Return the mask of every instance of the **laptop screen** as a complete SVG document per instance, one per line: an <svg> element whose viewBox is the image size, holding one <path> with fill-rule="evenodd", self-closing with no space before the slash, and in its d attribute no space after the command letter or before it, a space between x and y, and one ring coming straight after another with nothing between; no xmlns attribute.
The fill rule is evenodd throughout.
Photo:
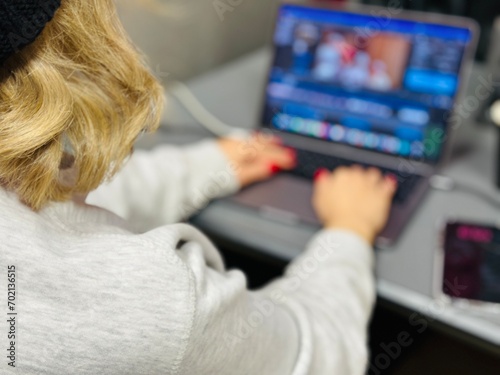
<svg viewBox="0 0 500 375"><path fill-rule="evenodd" d="M459 74L466 47L472 39L472 32L465 28L398 19L394 17L367 15L284 4L279 11L274 37L275 54L268 81L262 124L277 130L398 156L411 157L430 162L439 160L442 149L442 141L459 86Z"/></svg>

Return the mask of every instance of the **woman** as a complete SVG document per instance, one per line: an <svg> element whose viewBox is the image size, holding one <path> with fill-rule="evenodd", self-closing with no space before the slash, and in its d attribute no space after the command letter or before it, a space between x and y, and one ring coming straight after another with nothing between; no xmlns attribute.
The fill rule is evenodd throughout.
<svg viewBox="0 0 500 375"><path fill-rule="evenodd" d="M374 170L340 168L333 174L321 170L315 183L314 206L325 228L316 234L302 255L289 266L284 276L259 291L249 292L241 271L226 271L219 253L202 233L185 224L175 224L211 200L272 175L275 170L293 168L293 154L272 137L258 136L246 141L209 140L187 147L162 146L150 152L137 151L130 156L135 139L142 132L156 129L161 111L162 89L122 30L112 0L0 0L2 24L0 103L0 213L2 289L8 293L1 329L8 355L1 364L1 373L38 374L275 374L362 374L367 364L366 329L374 299L372 242L385 223L396 182Z"/></svg>

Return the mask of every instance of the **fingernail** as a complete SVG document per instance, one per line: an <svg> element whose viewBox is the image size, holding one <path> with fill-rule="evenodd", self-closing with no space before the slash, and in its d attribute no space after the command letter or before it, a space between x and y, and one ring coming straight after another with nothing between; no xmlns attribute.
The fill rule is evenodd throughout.
<svg viewBox="0 0 500 375"><path fill-rule="evenodd" d="M295 163L296 163L297 159L297 153L295 149L287 148L287 152L290 159L292 161Z"/></svg>
<svg viewBox="0 0 500 375"><path fill-rule="evenodd" d="M328 170L324 168L319 168L321 169L316 170L314 174L314 180L316 180L320 178L324 175L330 172Z"/></svg>
<svg viewBox="0 0 500 375"><path fill-rule="evenodd" d="M389 180L395 184L399 183L398 182L398 181L397 177L393 174L387 174L385 177Z"/></svg>
<svg viewBox="0 0 500 375"><path fill-rule="evenodd" d="M274 164L271 164L269 167L269 169L271 173L271 174L275 174L281 171L281 169L278 165Z"/></svg>
<svg viewBox="0 0 500 375"><path fill-rule="evenodd" d="M392 174L389 174L385 176L386 180L389 181L393 188L394 189L396 189L398 185L398 180L396 176Z"/></svg>

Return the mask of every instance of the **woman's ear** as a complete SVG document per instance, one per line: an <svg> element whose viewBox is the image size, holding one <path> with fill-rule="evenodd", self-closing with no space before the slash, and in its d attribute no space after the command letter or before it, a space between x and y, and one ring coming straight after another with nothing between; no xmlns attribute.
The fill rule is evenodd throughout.
<svg viewBox="0 0 500 375"><path fill-rule="evenodd" d="M63 148L63 155L60 164L59 169L61 170L65 170L70 168L74 165L75 159L74 154L74 150L70 140L68 136L64 133L61 138L62 138Z"/></svg>
<svg viewBox="0 0 500 375"><path fill-rule="evenodd" d="M64 170L69 169L73 167L75 161L75 157L72 154L68 153L65 151L63 154L60 164L59 168L60 170Z"/></svg>

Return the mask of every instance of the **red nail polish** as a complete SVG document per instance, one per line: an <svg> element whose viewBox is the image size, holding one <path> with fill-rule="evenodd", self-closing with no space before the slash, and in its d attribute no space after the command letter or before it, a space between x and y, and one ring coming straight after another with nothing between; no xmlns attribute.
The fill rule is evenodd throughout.
<svg viewBox="0 0 500 375"><path fill-rule="evenodd" d="M270 169L271 174L275 174L281 171L281 168L277 165L275 164L271 164L269 169Z"/></svg>
<svg viewBox="0 0 500 375"><path fill-rule="evenodd" d="M327 169L323 168L319 168L321 169L316 170L314 174L314 180L316 180L322 176L327 173L329 173Z"/></svg>
<svg viewBox="0 0 500 375"><path fill-rule="evenodd" d="M393 189L397 189L398 184L398 180L396 176L392 174L390 174L385 176L386 179L389 180L392 185Z"/></svg>
<svg viewBox="0 0 500 375"><path fill-rule="evenodd" d="M388 179L394 183L397 184L398 182L398 181L397 177L393 174L387 174L386 177Z"/></svg>

